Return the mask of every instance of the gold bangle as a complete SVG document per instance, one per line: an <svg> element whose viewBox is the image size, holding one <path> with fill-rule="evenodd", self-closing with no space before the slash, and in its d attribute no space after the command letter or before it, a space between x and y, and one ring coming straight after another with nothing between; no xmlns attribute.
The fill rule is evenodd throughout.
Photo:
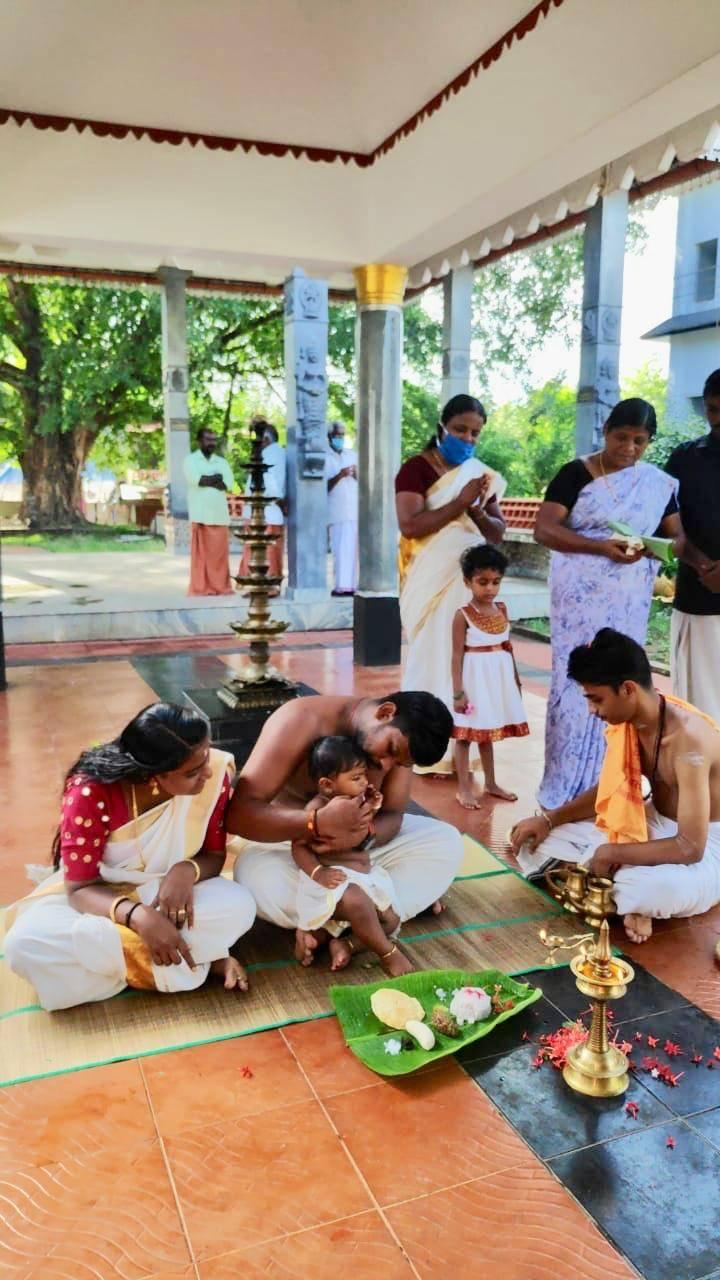
<svg viewBox="0 0 720 1280"><path fill-rule="evenodd" d="M390 950L386 953L380 956L381 961L387 960L389 958L397 951L397 945L394 943Z"/></svg>
<svg viewBox="0 0 720 1280"><path fill-rule="evenodd" d="M201 869L198 863L195 858L188 859L189 864L193 866L195 875L194 882L196 885L199 880L201 875Z"/></svg>
<svg viewBox="0 0 720 1280"><path fill-rule="evenodd" d="M126 901L130 902L131 900L128 895L120 895L111 902L109 913L109 918L114 924L118 924L116 917L116 912L117 908L122 902Z"/></svg>

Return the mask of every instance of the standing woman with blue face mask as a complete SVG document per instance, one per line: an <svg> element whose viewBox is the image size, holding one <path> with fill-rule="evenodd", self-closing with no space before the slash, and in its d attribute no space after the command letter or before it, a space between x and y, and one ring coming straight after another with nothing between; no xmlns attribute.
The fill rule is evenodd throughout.
<svg viewBox="0 0 720 1280"><path fill-rule="evenodd" d="M403 689L421 689L437 695L452 711L453 699L451 672L451 630L454 613L469 601L470 593L464 584L459 562L464 550L479 543L500 544L506 528L498 505L507 483L474 455L488 415L479 399L463 394L453 397L444 407L435 433L421 452L404 462L395 479L397 517L401 533L399 555L401 616L408 648L403 673ZM427 773L452 773L454 769L451 754Z"/></svg>

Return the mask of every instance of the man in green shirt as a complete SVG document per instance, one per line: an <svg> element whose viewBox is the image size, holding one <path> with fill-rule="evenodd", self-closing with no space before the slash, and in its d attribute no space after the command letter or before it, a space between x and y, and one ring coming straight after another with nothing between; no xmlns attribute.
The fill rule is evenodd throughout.
<svg viewBox="0 0 720 1280"><path fill-rule="evenodd" d="M185 459L184 468L187 487L189 516L191 523L191 567L189 595L211 595L234 594L229 569L229 513L226 494L235 485L232 472L226 460L217 451L217 436L210 430L201 428L197 438L198 448Z"/></svg>

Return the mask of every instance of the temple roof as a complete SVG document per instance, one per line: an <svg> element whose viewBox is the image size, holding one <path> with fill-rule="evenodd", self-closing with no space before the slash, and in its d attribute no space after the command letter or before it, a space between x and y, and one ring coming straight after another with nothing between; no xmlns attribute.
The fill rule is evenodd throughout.
<svg viewBox="0 0 720 1280"><path fill-rule="evenodd" d="M714 159L719 130L720 24L709 22L707 0L602 0L450 0L263 0L122 0L0 0L0 172L4 173L0 218L0 261L151 273L163 264L181 266L206 279L278 283L296 263L339 288L350 287L354 265L387 260L409 266L413 285L429 282L460 262L476 261L582 215L604 190L648 184L701 156Z"/></svg>

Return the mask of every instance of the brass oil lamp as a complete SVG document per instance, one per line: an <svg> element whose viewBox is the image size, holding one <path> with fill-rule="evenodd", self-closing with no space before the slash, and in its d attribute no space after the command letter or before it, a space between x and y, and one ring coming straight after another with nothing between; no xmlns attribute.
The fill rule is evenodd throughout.
<svg viewBox="0 0 720 1280"><path fill-rule="evenodd" d="M550 952L548 960L560 949L579 949L570 964L577 988L591 1002L592 1014L588 1039L568 1050L562 1077L575 1092L598 1098L621 1096L629 1088L628 1057L608 1038L608 1002L624 997L629 982L634 979L634 971L629 963L611 953L607 916L615 911L611 880L595 877L580 865L547 871L545 879L552 895L565 910L584 919L585 923L598 932L575 936L568 939L550 935L544 929L539 936Z"/></svg>

